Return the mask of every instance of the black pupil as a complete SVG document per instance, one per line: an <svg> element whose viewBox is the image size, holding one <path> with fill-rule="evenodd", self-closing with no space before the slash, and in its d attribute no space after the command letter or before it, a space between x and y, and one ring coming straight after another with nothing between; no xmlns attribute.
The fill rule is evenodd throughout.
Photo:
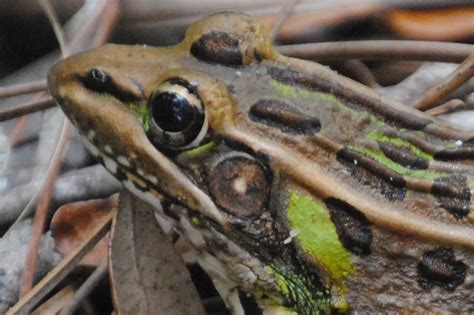
<svg viewBox="0 0 474 315"><path fill-rule="evenodd" d="M152 117L156 124L163 130L169 132L178 132L187 129L193 122L195 114L195 108L182 96L176 93L160 92L153 96L151 103L151 111Z"/></svg>

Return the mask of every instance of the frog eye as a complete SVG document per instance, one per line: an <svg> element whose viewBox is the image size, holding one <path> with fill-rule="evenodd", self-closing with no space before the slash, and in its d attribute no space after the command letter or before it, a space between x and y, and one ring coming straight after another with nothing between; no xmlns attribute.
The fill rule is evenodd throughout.
<svg viewBox="0 0 474 315"><path fill-rule="evenodd" d="M151 96L148 103L150 116L152 138L164 145L176 149L185 149L197 146L206 134L208 125L203 104L196 88L183 79L175 78L166 81L160 84L155 92Z"/></svg>

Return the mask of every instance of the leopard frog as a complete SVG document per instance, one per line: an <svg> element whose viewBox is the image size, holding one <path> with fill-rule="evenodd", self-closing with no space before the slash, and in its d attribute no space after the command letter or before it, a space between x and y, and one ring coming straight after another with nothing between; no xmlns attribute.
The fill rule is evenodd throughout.
<svg viewBox="0 0 474 315"><path fill-rule="evenodd" d="M58 63L49 73L49 85L52 94L82 136L91 153L136 196L155 206L159 214L175 220L182 234L189 238L198 253L198 262L209 275L229 308L236 314L242 313L239 291L252 296L263 310L302 314L385 311L440 312L469 312L474 310L473 270L474 230L471 198L474 185L474 134L459 130L448 124L397 103L316 63L286 57L277 53L262 26L251 17L243 14L226 12L213 15L190 26L183 41L174 47L161 48L110 44L66 59Z"/></svg>

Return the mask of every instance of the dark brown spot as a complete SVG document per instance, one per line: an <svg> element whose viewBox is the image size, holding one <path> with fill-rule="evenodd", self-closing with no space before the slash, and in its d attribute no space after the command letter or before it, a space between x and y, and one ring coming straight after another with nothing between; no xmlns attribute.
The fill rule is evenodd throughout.
<svg viewBox="0 0 474 315"><path fill-rule="evenodd" d="M371 158L366 156L363 154L350 149L346 147L337 152L337 157L339 160L342 159L348 162L355 164L360 167L363 168L374 175L381 178L388 183L395 186L400 187L405 187L405 181L403 177L399 174L387 168L380 164L376 161Z"/></svg>
<svg viewBox="0 0 474 315"><path fill-rule="evenodd" d="M429 165L429 161L414 154L408 147L398 145L388 142L378 142L379 147L382 151L388 158L401 165L408 168L413 169L427 169Z"/></svg>
<svg viewBox="0 0 474 315"><path fill-rule="evenodd" d="M213 32L203 35L191 45L191 54L198 59L207 62L220 64L228 66L239 66L243 65L243 57L239 45L238 39L232 37L228 34L224 32L213 31Z"/></svg>
<svg viewBox="0 0 474 315"><path fill-rule="evenodd" d="M383 103L376 98L360 93L356 92L351 89L339 88L335 89L335 84L330 80L300 71L275 67L269 67L268 74L274 79L282 83L300 87L312 91L319 91L333 94L339 99L349 106L356 108L358 105L364 107L386 121L395 123L402 127L414 130L422 130L429 124L433 122L431 120L402 111Z"/></svg>
<svg viewBox="0 0 474 315"><path fill-rule="evenodd" d="M465 217L469 213L471 194L470 190L467 184L467 178L461 175L454 175L454 176L438 178L435 181L431 189L432 194L436 197L437 201L449 212L457 218Z"/></svg>
<svg viewBox="0 0 474 315"><path fill-rule="evenodd" d="M344 247L353 253L359 255L366 255L370 254L370 248L372 241L372 235L370 225L364 214L349 204L341 200L333 198L329 198L324 201L329 210L331 218L335 225L339 237Z"/></svg>
<svg viewBox="0 0 474 315"><path fill-rule="evenodd" d="M252 105L249 115L252 120L272 126L277 127L286 132L307 133L315 133L319 131L321 127L321 124L318 118L306 115L302 113L295 107L283 101L279 100L263 99Z"/></svg>
<svg viewBox="0 0 474 315"><path fill-rule="evenodd" d="M240 156L236 156L221 161L211 172L209 176L209 189L217 205L237 216L242 216L257 215L264 211L268 200L269 190L269 180L264 168L259 162L248 157Z"/></svg>
<svg viewBox="0 0 474 315"><path fill-rule="evenodd" d="M374 175L370 172L363 168L359 167L359 165L354 164L354 161L348 161L338 157L338 161L345 166L351 171L351 176L358 180L362 185L366 185L378 191L388 199L391 201L394 200L404 200L406 193L406 187L399 187L392 185L388 183L383 179Z"/></svg>
<svg viewBox="0 0 474 315"><path fill-rule="evenodd" d="M439 286L447 290L452 291L464 282L468 266L459 260L455 260L454 253L452 248L443 247L437 249L425 252L417 266L418 270L418 282L420 286L425 289L429 289L435 286Z"/></svg>
<svg viewBox="0 0 474 315"><path fill-rule="evenodd" d="M443 160L441 161L452 160L473 159L474 157L474 148L469 146L461 146L461 147L454 149L445 149L438 152L437 152L433 155L436 160Z"/></svg>
<svg viewBox="0 0 474 315"><path fill-rule="evenodd" d="M386 197L390 200L404 200L406 194L405 181L403 177L392 171L385 168L373 160L360 153L353 151L348 148L344 148L337 153L337 160L351 171L351 175L362 184L378 190Z"/></svg>

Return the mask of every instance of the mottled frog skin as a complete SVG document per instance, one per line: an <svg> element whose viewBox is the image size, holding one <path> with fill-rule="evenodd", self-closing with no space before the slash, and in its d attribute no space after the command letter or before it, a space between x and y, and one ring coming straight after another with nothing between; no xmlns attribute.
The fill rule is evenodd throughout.
<svg viewBox="0 0 474 315"><path fill-rule="evenodd" d="M249 293L264 310L304 314L340 312L474 312L473 270L474 231L471 199L474 176L474 135L387 99L381 95L316 63L285 57L275 51L262 26L251 17L243 14L226 12L213 15L192 25L181 44L166 48L139 46L107 45L60 61L50 72L49 84L52 94L81 135L93 155L133 193L156 207L158 212L175 220L182 234L189 238L195 247L200 265L208 272L227 305L236 314L243 313L237 291Z"/></svg>

